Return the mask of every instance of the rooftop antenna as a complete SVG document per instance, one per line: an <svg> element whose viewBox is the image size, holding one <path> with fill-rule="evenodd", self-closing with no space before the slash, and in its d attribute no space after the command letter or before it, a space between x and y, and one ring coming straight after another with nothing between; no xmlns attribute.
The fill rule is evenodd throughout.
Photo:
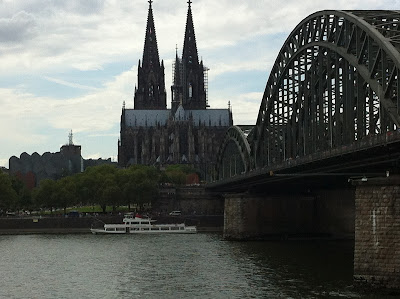
<svg viewBox="0 0 400 299"><path fill-rule="evenodd" d="M73 145L73 135L72 130L71 130L68 136L69 136L69 145Z"/></svg>

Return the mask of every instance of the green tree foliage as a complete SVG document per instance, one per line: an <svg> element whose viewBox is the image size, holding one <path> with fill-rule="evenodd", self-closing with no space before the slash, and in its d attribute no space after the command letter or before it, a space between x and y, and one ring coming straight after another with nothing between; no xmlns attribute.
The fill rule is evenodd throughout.
<svg viewBox="0 0 400 299"><path fill-rule="evenodd" d="M115 211L117 206L119 206L122 202L122 192L120 187L113 176L109 176L108 178L105 178L105 183L101 189L102 191L99 197L101 206L102 206L103 210L104 213L106 208L107 205L111 205L113 207L113 211Z"/></svg>
<svg viewBox="0 0 400 299"><path fill-rule="evenodd" d="M28 189L24 183L19 177L15 176L10 176L12 187L15 191L17 195L17 202L16 200L15 205L13 208L16 210L32 210L32 199L30 190Z"/></svg>
<svg viewBox="0 0 400 299"><path fill-rule="evenodd" d="M143 204L151 202L157 198L158 192L158 185L159 185L161 176L159 171L156 168L140 165L131 166L131 167L120 172L119 180L123 197L123 201L130 209L131 204L136 204L140 207L143 207Z"/></svg>
<svg viewBox="0 0 400 299"><path fill-rule="evenodd" d="M18 196L12 185L12 181L10 177L6 174L0 171L0 210L4 211L7 210L12 210L14 209L18 199Z"/></svg>
<svg viewBox="0 0 400 299"><path fill-rule="evenodd" d="M49 179L45 179L40 182L40 186L36 188L33 190L33 194L34 204L35 204L37 208L46 208L51 210L52 211L54 206L53 203L55 195L57 188L57 182Z"/></svg>
<svg viewBox="0 0 400 299"><path fill-rule="evenodd" d="M119 205L126 205L130 208L133 204L142 209L145 203L150 203L158 198L159 191L158 187L160 183L170 181L179 184L184 183L186 169L173 168L167 172L163 173L154 167L139 165L132 166L126 169L120 169L113 165L103 165L87 168L84 172L71 176L64 177L56 181L50 180L42 180L39 186L32 191L32 198L18 181L14 181L14 187L7 175L0 176L0 190L9 190L0 192L0 206L9 207L16 204L19 200L18 208L24 208L32 204L35 208L49 209L51 212L55 209L63 209L65 214L68 207L79 205L100 205L105 213L107 207L113 207L114 211Z"/></svg>
<svg viewBox="0 0 400 299"><path fill-rule="evenodd" d="M182 165L176 164L178 165L169 165L166 169L163 178L165 183L170 183L176 185L182 185L186 183L186 178L188 174L194 173L197 172L193 168L186 165Z"/></svg>
<svg viewBox="0 0 400 299"><path fill-rule="evenodd" d="M64 214L66 214L66 208L75 205L78 203L76 188L76 184L73 177L69 176L70 177L65 177L55 182L55 189L53 193L51 198L52 198L51 203L53 207L58 208L64 208Z"/></svg>

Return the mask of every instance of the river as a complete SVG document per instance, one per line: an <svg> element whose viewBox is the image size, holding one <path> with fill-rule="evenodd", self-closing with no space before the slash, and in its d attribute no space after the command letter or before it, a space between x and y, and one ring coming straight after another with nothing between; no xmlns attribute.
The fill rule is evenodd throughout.
<svg viewBox="0 0 400 299"><path fill-rule="evenodd" d="M103 235L80 234L58 235L30 235L0 236L1 269L0 298L319 298L323 297L336 298L364 298L368 296L359 292L352 286L353 241L323 241L237 242L224 241L219 233L200 233L193 235Z"/></svg>

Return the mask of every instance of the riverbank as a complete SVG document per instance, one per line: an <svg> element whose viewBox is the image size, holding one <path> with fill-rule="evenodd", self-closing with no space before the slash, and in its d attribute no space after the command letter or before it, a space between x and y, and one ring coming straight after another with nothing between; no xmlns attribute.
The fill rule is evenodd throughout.
<svg viewBox="0 0 400 299"><path fill-rule="evenodd" d="M74 217L70 218L62 217L10 217L0 218L0 235L36 234L79 234L90 233L90 228L93 226L101 226L105 223L122 223L123 215L118 215L114 216L109 215ZM223 215L218 215L194 216L189 216L172 217L168 216L160 217L156 219L158 223L180 223L184 222L189 225L196 225L199 232L222 232L223 228Z"/></svg>

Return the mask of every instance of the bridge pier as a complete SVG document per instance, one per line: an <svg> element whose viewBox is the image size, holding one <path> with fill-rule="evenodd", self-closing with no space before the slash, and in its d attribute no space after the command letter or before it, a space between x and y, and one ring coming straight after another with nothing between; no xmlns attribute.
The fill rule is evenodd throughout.
<svg viewBox="0 0 400 299"><path fill-rule="evenodd" d="M224 225L224 239L231 240L250 240L280 238L285 238L291 235L307 235L313 231L314 205L314 198L310 197L268 197L246 193L237 193L235 194L228 194L225 196Z"/></svg>
<svg viewBox="0 0 400 299"><path fill-rule="evenodd" d="M362 181L353 182L356 188L355 208L356 206L355 227L354 277L356 282L378 288L395 289L400 290L400 177L391 177Z"/></svg>
<svg viewBox="0 0 400 299"><path fill-rule="evenodd" d="M225 194L224 225L224 239L231 240L252 240L320 237L343 238L354 238L354 187L331 189L327 188L300 190L291 190L291 192L282 192L267 194L237 193Z"/></svg>

